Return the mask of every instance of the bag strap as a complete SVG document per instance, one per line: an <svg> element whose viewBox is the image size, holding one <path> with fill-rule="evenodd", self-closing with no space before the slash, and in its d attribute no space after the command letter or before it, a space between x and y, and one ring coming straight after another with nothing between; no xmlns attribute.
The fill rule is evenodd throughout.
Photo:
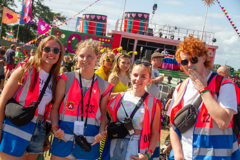
<svg viewBox="0 0 240 160"><path fill-rule="evenodd" d="M222 81L224 78L223 76L217 75L215 85L215 92L218 98L219 95L219 92Z"/></svg>
<svg viewBox="0 0 240 160"><path fill-rule="evenodd" d="M141 97L136 106L132 112L130 116L131 120L135 114L142 104L146 98L149 94L148 92L145 92L143 96ZM123 104L121 103L125 112L126 116L129 117L127 113Z"/></svg>
<svg viewBox="0 0 240 160"><path fill-rule="evenodd" d="M50 81L52 75L53 74L49 73L48 77L41 92L39 97L37 103L35 103L35 104L37 107L40 103L42 99L46 89Z"/></svg>
<svg viewBox="0 0 240 160"><path fill-rule="evenodd" d="M133 119L133 117L144 101L149 94L147 93L149 92L145 92L144 94L138 102L135 108L132 113L131 112L130 118Z"/></svg>

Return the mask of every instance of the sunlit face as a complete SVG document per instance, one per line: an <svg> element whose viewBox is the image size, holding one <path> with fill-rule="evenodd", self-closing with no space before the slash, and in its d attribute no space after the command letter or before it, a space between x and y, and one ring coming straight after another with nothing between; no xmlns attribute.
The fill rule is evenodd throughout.
<svg viewBox="0 0 240 160"><path fill-rule="evenodd" d="M186 65L182 65L182 67L184 71L188 76L189 74L188 69L193 69L200 74L204 73L203 72L204 67L205 69L204 63L206 58L204 57L206 56L202 57L198 57L197 56L198 62L194 64L192 63L190 58L189 55L183 52L180 52L180 56L181 60L187 60L188 62L188 64ZM194 54L194 52L192 57L197 57Z"/></svg>
<svg viewBox="0 0 240 160"><path fill-rule="evenodd" d="M141 90L141 89L145 90L145 87L150 81L151 80L149 71L145 66L139 65L135 65L131 73L131 81L133 89Z"/></svg>
<svg viewBox="0 0 240 160"><path fill-rule="evenodd" d="M152 65L158 67L160 67L162 63L162 59L164 59L159 57L157 58L153 58L152 61Z"/></svg>
<svg viewBox="0 0 240 160"><path fill-rule="evenodd" d="M78 66L82 69L90 69L94 70L94 66L95 66L97 60L97 56L94 51L88 48L82 48L78 54Z"/></svg>
<svg viewBox="0 0 240 160"><path fill-rule="evenodd" d="M108 69L112 69L113 65L114 62L112 61L103 60L103 66L107 68ZM107 55L105 59L108 59L115 60L115 58L113 54L109 54L111 55Z"/></svg>
<svg viewBox="0 0 240 160"><path fill-rule="evenodd" d="M131 62L130 58L122 57L121 59L120 57L118 64L119 62L119 67L121 71L123 71L127 72L129 70L130 66L130 60Z"/></svg>
<svg viewBox="0 0 240 160"><path fill-rule="evenodd" d="M60 54L60 50L58 54L55 54L53 51L54 48L59 48L57 49L61 50L61 47L58 42L57 42L53 40L49 40L51 41L46 42L45 46L44 44L42 51L43 49L42 53L42 66L51 65L51 66L58 62ZM49 52L46 52L44 49L45 47L49 47L51 48Z"/></svg>

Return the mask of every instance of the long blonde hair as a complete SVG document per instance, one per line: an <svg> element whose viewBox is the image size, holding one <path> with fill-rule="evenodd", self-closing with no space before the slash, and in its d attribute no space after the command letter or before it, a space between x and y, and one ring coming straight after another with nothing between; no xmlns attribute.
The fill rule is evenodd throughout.
<svg viewBox="0 0 240 160"><path fill-rule="evenodd" d="M112 70L112 73L111 73L113 76L112 80L113 79L117 84L119 81L119 76L120 70L119 63L122 58L129 58L131 61L131 56L125 53L120 53L117 55L116 62L115 61L114 66ZM128 75L130 70L130 66L129 68L126 72L126 75Z"/></svg>
<svg viewBox="0 0 240 160"><path fill-rule="evenodd" d="M47 37L42 40L41 41L37 49L36 54L33 59L30 59L23 67L23 69L19 77L18 82L19 85L23 85L23 80L25 76L24 77L25 72L30 68L28 67L34 66L35 70L35 73L39 72L41 68L42 62L42 56L43 48L48 41L55 41L59 44L60 48L59 58L57 62L52 67L50 72L52 73L53 79L52 91L53 103L55 99L55 91L56 87L57 77L59 74L59 72L61 65L63 53L63 48L62 44L59 39L55 36L52 35ZM37 82L37 78L38 74L35 74L35 75L32 87L31 86L30 90L32 93L34 89Z"/></svg>

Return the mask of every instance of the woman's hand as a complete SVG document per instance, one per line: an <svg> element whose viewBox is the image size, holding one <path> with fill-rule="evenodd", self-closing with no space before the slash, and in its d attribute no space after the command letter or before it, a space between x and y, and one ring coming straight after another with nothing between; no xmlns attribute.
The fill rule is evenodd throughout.
<svg viewBox="0 0 240 160"><path fill-rule="evenodd" d="M54 130L53 128L53 132L55 136L56 137L63 140L63 141L67 142L68 141L64 138L64 134L65 134L63 130L59 128L59 129Z"/></svg>
<svg viewBox="0 0 240 160"><path fill-rule="evenodd" d="M191 69L189 69L189 76L193 83L196 90L199 90L205 87L207 87L207 78L205 77L201 77L195 70Z"/></svg>
<svg viewBox="0 0 240 160"><path fill-rule="evenodd" d="M130 159L133 160L148 160L148 158L146 154L138 153L138 157L135 156L131 156Z"/></svg>
<svg viewBox="0 0 240 160"><path fill-rule="evenodd" d="M96 144L97 143L98 143L103 140L105 136L107 133L107 131L104 131L99 133L95 136L95 140L93 144L92 142L92 146Z"/></svg>

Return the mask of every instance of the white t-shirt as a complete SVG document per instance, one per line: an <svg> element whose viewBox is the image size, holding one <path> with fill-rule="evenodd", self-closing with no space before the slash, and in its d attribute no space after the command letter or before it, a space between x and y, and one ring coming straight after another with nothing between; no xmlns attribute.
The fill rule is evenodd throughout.
<svg viewBox="0 0 240 160"><path fill-rule="evenodd" d="M148 93L157 98L159 98L160 94L160 87L159 83L152 83L150 87L146 86L145 89ZM152 79L154 79L160 76L159 71L156 69L152 68Z"/></svg>
<svg viewBox="0 0 240 160"><path fill-rule="evenodd" d="M51 87L52 89L52 83L53 79L51 76L51 80L49 82L44 94L40 103L38 106L38 114L43 115L44 115L45 108L48 103L52 100L52 92ZM49 73L48 73L41 69L39 72L39 91L40 89L39 96L41 92L41 91L43 88L46 81L48 77Z"/></svg>
<svg viewBox="0 0 240 160"><path fill-rule="evenodd" d="M219 91L218 103L219 103L221 107L231 109L235 111L237 113L236 93L234 85L228 83L221 86L221 87ZM194 126L189 129L189 130L182 134L182 138L181 141L183 154L185 159L188 160L192 159L192 146L193 132ZM190 78L188 83L186 92L184 98L184 106L186 106L189 104L193 104L200 94L198 92L195 88ZM169 116L170 116L172 107L176 98L177 94L176 90L175 89L173 96L173 98L169 106L169 108L167 114ZM211 71L207 78L207 81L212 73Z"/></svg>

